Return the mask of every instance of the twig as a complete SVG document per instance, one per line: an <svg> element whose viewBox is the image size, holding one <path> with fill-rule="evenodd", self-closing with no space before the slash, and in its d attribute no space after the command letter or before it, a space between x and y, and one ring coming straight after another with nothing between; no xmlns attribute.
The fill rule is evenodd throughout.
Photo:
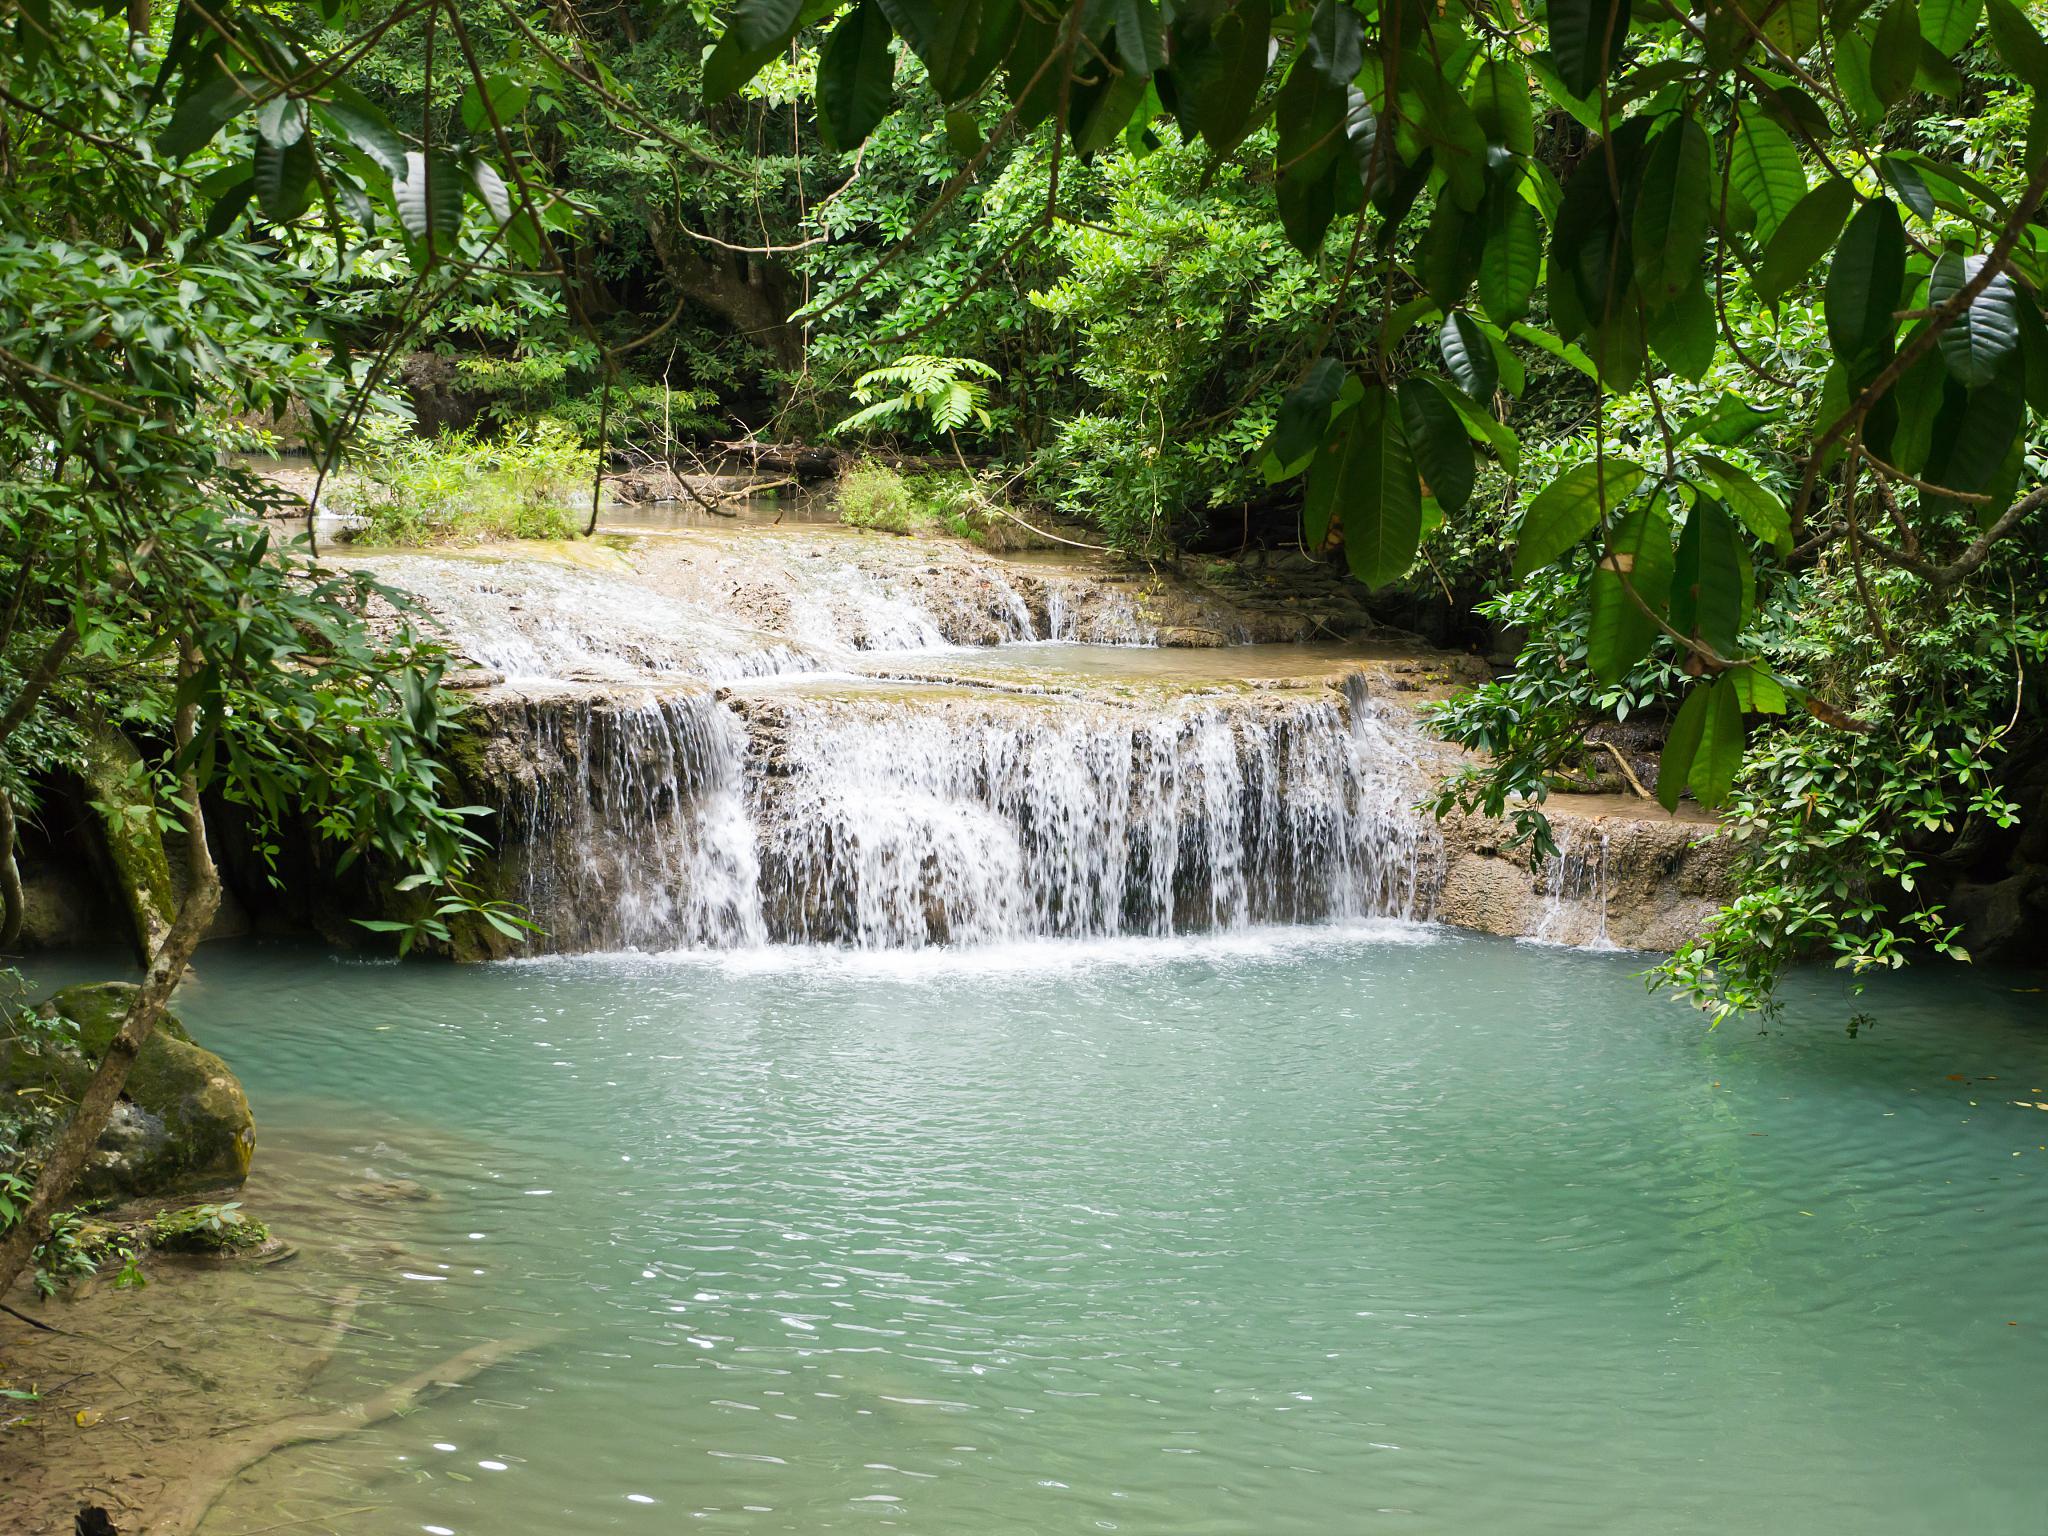
<svg viewBox="0 0 2048 1536"><path fill-rule="evenodd" d="M1613 756L1622 773L1636 794L1643 799L1654 799L1633 771L1625 756L1613 743L1603 740L1594 744L1601 746Z"/></svg>

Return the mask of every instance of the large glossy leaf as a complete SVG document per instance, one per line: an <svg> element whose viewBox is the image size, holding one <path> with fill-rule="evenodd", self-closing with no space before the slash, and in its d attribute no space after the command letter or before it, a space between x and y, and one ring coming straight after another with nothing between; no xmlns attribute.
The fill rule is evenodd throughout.
<svg viewBox="0 0 2048 1536"><path fill-rule="evenodd" d="M1469 396L1483 405L1492 399L1499 382L1498 368L1490 340L1471 317L1461 312L1451 312L1438 332L1438 348L1451 380Z"/></svg>
<svg viewBox="0 0 2048 1536"><path fill-rule="evenodd" d="M2022 10L2011 0L1985 0L1985 14L1994 47L2009 69L2039 92L2048 91L2048 47Z"/></svg>
<svg viewBox="0 0 2048 1536"><path fill-rule="evenodd" d="M437 150L430 156L414 150L408 153L405 174L393 182L393 194L400 222L410 236L425 243L430 253L449 249L460 226L462 199L462 172L446 154Z"/></svg>
<svg viewBox="0 0 2048 1536"><path fill-rule="evenodd" d="M317 103L317 109L352 144L395 178L405 175L407 142L397 131L384 111L352 86L337 80L328 87L326 98Z"/></svg>
<svg viewBox="0 0 2048 1536"><path fill-rule="evenodd" d="M1945 385L1942 406L1933 423L1923 478L1939 486L1969 494L1989 493L2025 423L2023 365L2015 357L1984 386L1967 390L1950 380Z"/></svg>
<svg viewBox="0 0 2048 1536"><path fill-rule="evenodd" d="M954 0L938 7L917 51L926 66L932 84L946 103L964 103L989 78L1017 36L1020 16L1019 0ZM1116 36L1124 72L1119 80L1150 77L1155 56L1163 55L1158 12L1150 0L1119 0ZM1114 138L1124 127L1119 120L1107 137ZM1130 106L1142 95L1142 88L1131 95ZM1124 53L1127 42L1134 52Z"/></svg>
<svg viewBox="0 0 2048 1536"><path fill-rule="evenodd" d="M1202 28L1192 15L1175 22L1174 74L1183 110L1190 121L1218 154L1228 153L1244 137L1264 79L1270 38L1271 15L1268 0L1242 0Z"/></svg>
<svg viewBox="0 0 2048 1536"><path fill-rule="evenodd" d="M1872 41L1869 69L1871 89L1887 108L1901 100L1912 87L1921 41L1920 27L1915 0L1891 0L1879 17Z"/></svg>
<svg viewBox="0 0 2048 1536"><path fill-rule="evenodd" d="M166 159L181 159L212 140L227 121L252 104L264 83L227 73L214 64L209 70L191 75L175 107L170 121L154 141L157 154Z"/></svg>
<svg viewBox="0 0 2048 1536"><path fill-rule="evenodd" d="M1680 427L1680 442L1690 439L1719 446L1730 446L1742 442L1766 424L1786 414L1786 407L1763 408L1755 406L1732 393L1724 391L1718 401L1703 411L1685 420Z"/></svg>
<svg viewBox="0 0 2048 1536"><path fill-rule="evenodd" d="M1713 158L1707 135L1688 115L1672 121L1652 141L1634 208L1632 227L1635 279L1641 295L1650 308L1659 308L1699 281L1702 256L1712 214Z"/></svg>
<svg viewBox="0 0 2048 1536"><path fill-rule="evenodd" d="M1729 509L1758 540L1787 554L1790 549L1790 527L1788 510L1780 499L1739 467L1716 455L1700 453L1694 456Z"/></svg>
<svg viewBox="0 0 2048 1536"><path fill-rule="evenodd" d="M875 0L864 0L843 14L822 45L818 59L816 93L820 129L828 147L846 151L861 143L889 112L893 103L894 58L890 46L894 31Z"/></svg>
<svg viewBox="0 0 2048 1536"><path fill-rule="evenodd" d="M1513 569L1517 581L1557 559L1582 541L1601 522L1603 514L1616 510L1643 480L1644 470L1627 460L1612 458L1582 463L1564 471L1531 502L1523 515Z"/></svg>
<svg viewBox="0 0 2048 1536"><path fill-rule="evenodd" d="M1766 303L1776 304L1788 290L1801 280L1835 243L1854 205L1854 189L1847 179L1832 176L1801 199L1768 242L1755 281L1756 292Z"/></svg>
<svg viewBox="0 0 2048 1536"><path fill-rule="evenodd" d="M1662 495L1622 518L1591 578L1588 626L1588 662L1598 678L1615 684L1648 653L1659 631L1652 614L1661 616L1668 606L1674 563L1671 523Z"/></svg>
<svg viewBox="0 0 2048 1536"><path fill-rule="evenodd" d="M290 223L307 209L315 189L313 140L302 131L282 146L270 139L259 137L254 154L253 177L257 203L266 218L277 224Z"/></svg>
<svg viewBox="0 0 2048 1536"><path fill-rule="evenodd" d="M1331 409L1348 372L1339 358L1327 356L1318 359L1283 399L1276 416L1271 448L1284 473L1298 472L1323 439L1329 425Z"/></svg>
<svg viewBox="0 0 2048 1536"><path fill-rule="evenodd" d="M1852 386L1859 386L1879 370L1892 352L1897 323L1895 319L1905 275L1906 245L1903 226L1894 203L1880 197L1865 203L1850 221L1838 245L1827 278L1824 303L1830 343Z"/></svg>
<svg viewBox="0 0 2048 1536"><path fill-rule="evenodd" d="M1448 512L1456 513L1469 500L1476 478L1476 463L1472 444L1458 410L1433 379L1417 375L1404 380L1398 388L1398 401L1407 444L1428 493Z"/></svg>
<svg viewBox="0 0 2048 1536"><path fill-rule="evenodd" d="M1974 34L1984 9L1984 0L1922 0L1919 10L1920 27L1929 44L1944 58L1953 57L1967 46Z"/></svg>
<svg viewBox="0 0 2048 1536"><path fill-rule="evenodd" d="M1629 7L1627 0L1550 0L1547 10L1551 58L1558 75L1568 91L1581 98L1591 98L1608 78L1628 23Z"/></svg>
<svg viewBox="0 0 2048 1536"><path fill-rule="evenodd" d="M1712 297L1707 292L1704 275L1696 270L1676 298L1650 314L1647 326L1647 342L1673 372L1690 382L1698 382L1713 365L1718 334Z"/></svg>
<svg viewBox="0 0 2048 1536"><path fill-rule="evenodd" d="M1725 657L1733 654L1746 613L1747 561L1733 520L1713 499L1701 497L1692 508L1678 542L1669 616L1674 628L1701 641Z"/></svg>
<svg viewBox="0 0 2048 1536"><path fill-rule="evenodd" d="M1952 375L1963 385L1973 388L1990 382L2005 359L2019 348L2019 295L2008 273L1997 273L1941 333L1937 342ZM1929 280L1930 306L1943 309L1983 270L1984 257L1945 253L1935 264Z"/></svg>
<svg viewBox="0 0 2048 1536"><path fill-rule="evenodd" d="M1367 385L1361 401L1344 418L1336 451L1320 455L1311 469L1311 495L1331 507L1342 526L1347 560L1354 577L1371 588L1383 585L1404 575L1413 562L1421 537L1421 492L1398 412L1388 390L1376 383Z"/></svg>
<svg viewBox="0 0 2048 1536"><path fill-rule="evenodd" d="M1675 811L1684 793L1701 740L1704 729L1710 685L1700 684L1687 693L1668 732L1659 765L1656 792L1658 800L1668 810Z"/></svg>
<svg viewBox="0 0 2048 1536"><path fill-rule="evenodd" d="M738 0L733 7L725 31L703 67L702 90L707 101L718 102L731 95L789 43L798 28L804 0Z"/></svg>
<svg viewBox="0 0 2048 1536"><path fill-rule="evenodd" d="M1478 292L1487 313L1500 325L1509 325L1525 317L1542 270L1542 227L1536 210L1519 195L1507 194L1490 200L1488 226L1478 273Z"/></svg>
<svg viewBox="0 0 2048 1536"><path fill-rule="evenodd" d="M1709 809L1724 805L1739 769L1744 749L1744 726L1738 693L1734 685L1724 678L1703 690L1705 701L1698 740L1686 780L1696 799Z"/></svg>
<svg viewBox="0 0 2048 1536"><path fill-rule="evenodd" d="M1757 239L1768 243L1808 191L1797 148L1782 127L1754 103L1745 102L1740 105L1731 151L1729 178L1755 214Z"/></svg>
<svg viewBox="0 0 2048 1536"><path fill-rule="evenodd" d="M1483 61L1470 89L1470 107L1488 141L1524 157L1534 154L1533 110L1526 76L1518 64L1505 57Z"/></svg>

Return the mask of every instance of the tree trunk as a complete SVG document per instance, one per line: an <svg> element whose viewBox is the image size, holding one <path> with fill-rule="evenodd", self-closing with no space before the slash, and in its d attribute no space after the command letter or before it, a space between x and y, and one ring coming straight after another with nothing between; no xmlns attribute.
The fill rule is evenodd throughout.
<svg viewBox="0 0 2048 1536"><path fill-rule="evenodd" d="M0 1297L12 1288L48 1232L50 1220L68 1194L103 1131L140 1052L161 1019L220 903L221 887L208 842L196 773L188 768L182 782L190 887L170 926L152 956L145 979L73 1113L52 1144L26 1207L0 1244ZM180 757L186 756L192 741L197 705L182 706L173 725ZM196 659L188 642L181 660L181 672L190 674Z"/></svg>
<svg viewBox="0 0 2048 1536"><path fill-rule="evenodd" d="M20 939L24 918L24 896L15 850L17 830L15 813L11 797L0 790L0 900L4 900L4 916L0 916L0 951L11 950Z"/></svg>

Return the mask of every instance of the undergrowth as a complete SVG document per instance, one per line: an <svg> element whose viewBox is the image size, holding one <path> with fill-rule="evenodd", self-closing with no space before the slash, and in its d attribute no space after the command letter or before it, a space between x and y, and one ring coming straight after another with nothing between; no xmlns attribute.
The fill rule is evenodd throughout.
<svg viewBox="0 0 2048 1536"><path fill-rule="evenodd" d="M364 520L356 536L360 542L408 546L510 539L562 539L579 533L598 458L568 425L544 416L485 438L461 430L427 438L414 435L400 422L381 422L367 430L350 468L335 489L335 506Z"/></svg>

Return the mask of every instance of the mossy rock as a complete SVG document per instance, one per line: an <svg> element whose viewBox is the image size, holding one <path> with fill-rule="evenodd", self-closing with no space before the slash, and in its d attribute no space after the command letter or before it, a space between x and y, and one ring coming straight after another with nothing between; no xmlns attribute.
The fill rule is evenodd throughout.
<svg viewBox="0 0 2048 1536"><path fill-rule="evenodd" d="M81 1198L170 1193L242 1183L255 1147L255 1125L243 1088L222 1058L196 1044L176 1017L166 1014L139 1053L122 1095L76 1189ZM70 1040L14 1023L0 1025L0 1094L63 1102L65 1110L81 1096L138 989L127 983L95 983L64 989L34 1010L43 1020L67 1019L76 1029Z"/></svg>

